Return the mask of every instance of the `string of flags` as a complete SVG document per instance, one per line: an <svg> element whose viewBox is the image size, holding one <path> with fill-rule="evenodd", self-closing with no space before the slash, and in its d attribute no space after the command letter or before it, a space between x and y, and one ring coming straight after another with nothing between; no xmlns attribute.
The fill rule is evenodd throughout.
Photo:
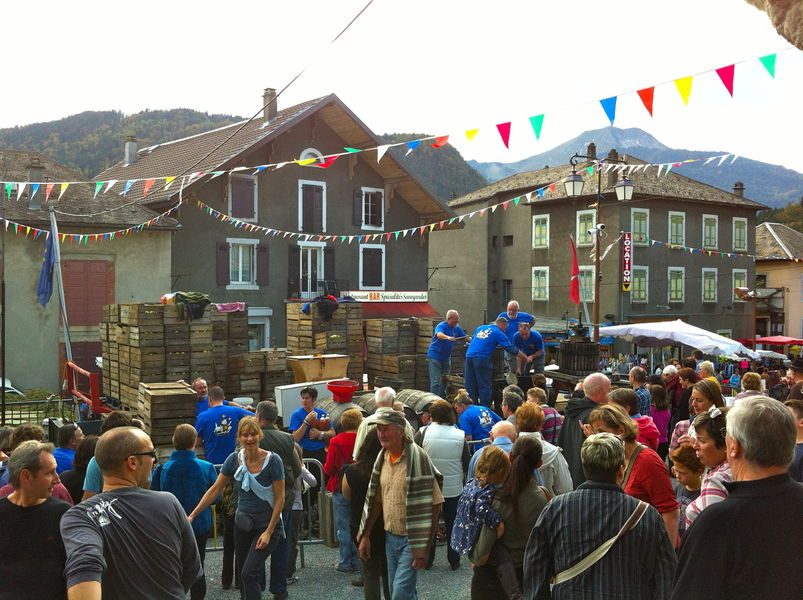
<svg viewBox="0 0 803 600"><path fill-rule="evenodd" d="M743 258L755 260L781 258L789 261L788 257L763 256L755 255L739 252L727 252L703 248L698 248L646 238L644 241L651 246L664 247L668 249L692 254L712 257L729 258ZM794 262L800 262L801 259L795 258Z"/></svg>
<svg viewBox="0 0 803 600"><path fill-rule="evenodd" d="M376 151L376 161L380 162L390 148L406 148L405 157L427 142L435 149L444 147L454 134L424 137L404 142L389 143L367 148L344 147L343 151L322 156L249 166L242 166L226 170L199 171L186 176L187 185L201 177L208 176L213 179L222 175L246 171L254 175L269 169L276 170L289 165L295 165L327 169L342 156ZM149 195L157 182L162 182L162 189L168 189L178 176L155 176L144 178L135 178L124 180L84 181L73 181L38 183L23 181L0 181L4 197L10 201L13 195L19 201L28 185L32 199L44 187L45 200L49 201L52 194L58 189L57 201L61 198L70 185L82 183L95 185L94 198L102 191L106 193L116 188L125 197L136 183L143 182L143 199ZM731 97L733 96L736 66L748 62L747 60L672 80L684 104L688 105L695 77L715 72ZM636 93L650 116L654 117L655 88L670 82L664 82L633 91L602 99L598 101L612 127L616 117L617 99L631 93ZM775 78L778 52L758 57L758 60L771 78ZM546 114L541 113L528 117L528 124L536 139L540 140ZM504 146L508 149L513 125L512 120L495 124L496 130ZM471 128L462 133L469 142L475 139L480 132L480 128ZM677 163L663 163L664 167L673 168Z"/></svg>

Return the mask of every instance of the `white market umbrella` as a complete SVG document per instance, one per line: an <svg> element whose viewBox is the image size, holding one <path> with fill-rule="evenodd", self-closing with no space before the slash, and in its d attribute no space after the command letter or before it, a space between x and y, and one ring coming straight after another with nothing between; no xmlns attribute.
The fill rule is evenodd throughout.
<svg viewBox="0 0 803 600"><path fill-rule="evenodd" d="M758 350L759 355L764 358L767 358L783 360L787 360L788 358L786 355L776 352L768 350Z"/></svg>
<svg viewBox="0 0 803 600"><path fill-rule="evenodd" d="M636 323L623 325L600 327L600 335L619 337L643 347L656 347L682 344L700 350L704 353L717 356L721 355L740 354L756 359L760 358L759 354L749 349L737 341L705 330L680 320L649 323Z"/></svg>

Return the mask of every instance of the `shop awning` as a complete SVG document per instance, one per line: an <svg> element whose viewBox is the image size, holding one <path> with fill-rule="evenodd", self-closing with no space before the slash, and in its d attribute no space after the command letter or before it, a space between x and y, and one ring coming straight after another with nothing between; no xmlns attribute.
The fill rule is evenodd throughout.
<svg viewBox="0 0 803 600"><path fill-rule="evenodd" d="M756 339L756 343L760 344L773 345L788 345L803 344L803 340L786 336L770 336L766 337L760 337Z"/></svg>
<svg viewBox="0 0 803 600"><path fill-rule="evenodd" d="M362 302L363 310L363 319L417 318L441 318L441 315L428 302Z"/></svg>

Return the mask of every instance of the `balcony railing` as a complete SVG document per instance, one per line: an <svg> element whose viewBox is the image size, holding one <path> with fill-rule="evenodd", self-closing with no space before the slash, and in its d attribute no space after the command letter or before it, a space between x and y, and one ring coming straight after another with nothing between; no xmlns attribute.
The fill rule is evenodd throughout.
<svg viewBox="0 0 803 600"><path fill-rule="evenodd" d="M349 280L343 279L332 279L330 280L318 280L314 285L313 289L306 291L301 291L298 296L301 299L310 300L319 296L322 295L330 294L336 297L340 297L341 290L349 290Z"/></svg>

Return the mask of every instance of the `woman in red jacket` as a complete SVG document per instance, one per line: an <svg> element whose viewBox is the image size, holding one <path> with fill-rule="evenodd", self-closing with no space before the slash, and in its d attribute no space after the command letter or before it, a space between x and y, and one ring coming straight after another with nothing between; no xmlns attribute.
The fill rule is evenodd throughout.
<svg viewBox="0 0 803 600"><path fill-rule="evenodd" d="M336 534L339 544L339 558L336 571L346 574L359 572L360 562L357 550L352 540L350 527L351 509L350 502L341 493L340 484L343 467L353 462L352 457L358 428L363 419L360 409L349 409L342 414L340 420L341 433L334 436L330 441L326 459L323 470L327 478L326 489L333 494L333 512Z"/></svg>

